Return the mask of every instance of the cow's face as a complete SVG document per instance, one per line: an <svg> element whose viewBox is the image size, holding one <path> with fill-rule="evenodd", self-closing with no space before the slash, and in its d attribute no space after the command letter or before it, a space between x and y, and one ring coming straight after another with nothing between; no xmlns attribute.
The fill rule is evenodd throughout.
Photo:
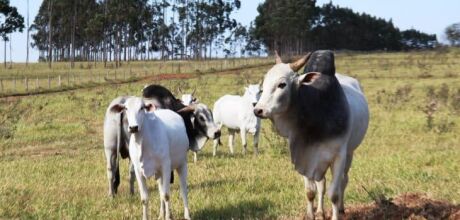
<svg viewBox="0 0 460 220"><path fill-rule="evenodd" d="M128 122L128 129L130 133L135 133L139 132L142 128L143 122L147 112L152 111L155 109L154 105L150 103L146 104L141 98L135 97L131 97L126 100L125 104L117 104L111 107L111 111L115 113L120 113L124 111L126 114Z"/></svg>
<svg viewBox="0 0 460 220"><path fill-rule="evenodd" d="M244 97L248 98L254 106L259 100L262 92L259 84L252 84L247 87L245 87L245 90Z"/></svg>
<svg viewBox="0 0 460 220"><path fill-rule="evenodd" d="M183 94L181 98L182 103L185 105L189 105L193 104L197 102L197 99L195 97L194 98L192 94Z"/></svg>
<svg viewBox="0 0 460 220"><path fill-rule="evenodd" d="M213 116L211 111L206 105L202 104L197 104L194 112L194 116L195 124L201 128L197 128L202 131L209 139L215 139L220 137L221 133L220 129L216 124L214 121Z"/></svg>
<svg viewBox="0 0 460 220"><path fill-rule="evenodd" d="M276 64L273 68L269 70L267 74L265 75L264 80L262 87L262 93L260 99L257 103L255 107L254 113L259 117L264 118L272 118L273 115L280 114L284 112L288 109L290 103L291 95L291 89L295 84L295 74L288 64L279 63L281 64Z"/></svg>
<svg viewBox="0 0 460 220"><path fill-rule="evenodd" d="M256 105L254 111L255 115L262 118L272 118L276 115L283 114L288 110L291 103L292 92L296 90L292 88L297 88L299 83L296 72L302 67L303 67L311 55L309 54L292 63L286 64L281 62L281 59L275 51L276 57L276 65L269 70L265 76L262 89L263 91L259 101Z"/></svg>

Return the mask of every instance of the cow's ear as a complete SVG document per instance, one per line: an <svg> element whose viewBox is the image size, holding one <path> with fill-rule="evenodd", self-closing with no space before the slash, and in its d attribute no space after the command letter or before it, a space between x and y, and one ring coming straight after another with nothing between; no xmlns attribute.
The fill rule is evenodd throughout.
<svg viewBox="0 0 460 220"><path fill-rule="evenodd" d="M110 111L113 113L119 113L125 110L127 108L122 104L116 104L114 105L110 108Z"/></svg>
<svg viewBox="0 0 460 220"><path fill-rule="evenodd" d="M156 110L156 106L155 105L151 103L146 103L144 107L147 112L152 112Z"/></svg>
<svg viewBox="0 0 460 220"><path fill-rule="evenodd" d="M303 75L299 76L298 81L299 85L309 85L311 84L318 79L321 75L321 73L317 72L310 72Z"/></svg>

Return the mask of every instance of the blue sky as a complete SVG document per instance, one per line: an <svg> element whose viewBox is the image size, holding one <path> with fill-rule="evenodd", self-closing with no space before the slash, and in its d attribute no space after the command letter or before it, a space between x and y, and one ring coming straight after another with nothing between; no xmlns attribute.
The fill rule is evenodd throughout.
<svg viewBox="0 0 460 220"><path fill-rule="evenodd" d="M333 3L341 6L350 8L358 12L365 12L369 14L387 19L392 19L394 24L402 30L413 28L432 34L437 34L438 40L444 41L443 31L446 26L453 23L460 22L460 0L439 0L437 1L429 0L339 0L333 0ZM241 0L242 8L232 16L243 24L248 25L257 15L257 6L264 0ZM13 56L13 62L24 62L26 58L26 32L22 33L13 34L12 48ZM18 8L19 13L25 17L27 10L26 0L10 0L11 4ZM30 22L32 23L34 18L38 11L42 0L30 0ZM31 48L30 53L30 61L37 61L39 52ZM2 41L0 48L0 60L3 61L3 50L4 45ZM331 0L318 0L316 4L320 5L330 2ZM9 61L9 51L7 56Z"/></svg>

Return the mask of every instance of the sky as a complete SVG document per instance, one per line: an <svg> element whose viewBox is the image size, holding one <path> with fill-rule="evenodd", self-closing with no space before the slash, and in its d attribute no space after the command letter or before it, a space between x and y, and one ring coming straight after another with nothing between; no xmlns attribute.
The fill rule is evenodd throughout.
<svg viewBox="0 0 460 220"><path fill-rule="evenodd" d="M436 1L430 0L317 0L317 5L321 5L332 1L332 3L344 7L350 8L357 12L362 12L386 19L392 19L394 25L403 30L413 28L431 34L437 34L438 40L442 42L446 42L442 31L450 24L460 22L460 0L440 0ZM241 0L242 4L240 10L233 15L235 19L245 25L249 25L251 21L253 21L257 15L257 6L265 0ZM25 62L26 58L26 30L22 33L15 33L12 37L12 58L13 62ZM27 21L27 0L10 0L11 5L17 7L20 14L24 16ZM32 23L43 0L30 0L30 23ZM35 63L38 59L38 51L32 48L30 50L30 61ZM4 57L3 53L4 45L2 41L0 48L0 60L3 61ZM7 51L7 61L11 60ZM9 45L7 47L9 51Z"/></svg>

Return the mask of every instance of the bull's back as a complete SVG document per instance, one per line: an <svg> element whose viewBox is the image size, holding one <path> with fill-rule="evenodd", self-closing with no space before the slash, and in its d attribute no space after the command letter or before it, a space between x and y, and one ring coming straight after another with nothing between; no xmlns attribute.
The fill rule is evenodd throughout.
<svg viewBox="0 0 460 220"><path fill-rule="evenodd" d="M214 105L213 114L215 122L219 124L222 124L232 129L239 129L241 125L240 120L241 105L242 97L238 96L229 95L225 95L217 100Z"/></svg>
<svg viewBox="0 0 460 220"><path fill-rule="evenodd" d="M361 143L367 131L369 120L369 113L368 104L360 85L358 81L351 77L339 74L336 74L337 78L339 81L346 96L350 111L351 120L350 121L350 127L351 131L348 146L350 152L357 148Z"/></svg>
<svg viewBox="0 0 460 220"><path fill-rule="evenodd" d="M120 122L121 118L119 113L111 113L110 108L116 104L123 104L126 100L127 97L123 96L114 99L109 105L107 109L105 114L103 130L104 138L104 147L108 149L113 149L114 151L117 147L117 141L120 128Z"/></svg>

